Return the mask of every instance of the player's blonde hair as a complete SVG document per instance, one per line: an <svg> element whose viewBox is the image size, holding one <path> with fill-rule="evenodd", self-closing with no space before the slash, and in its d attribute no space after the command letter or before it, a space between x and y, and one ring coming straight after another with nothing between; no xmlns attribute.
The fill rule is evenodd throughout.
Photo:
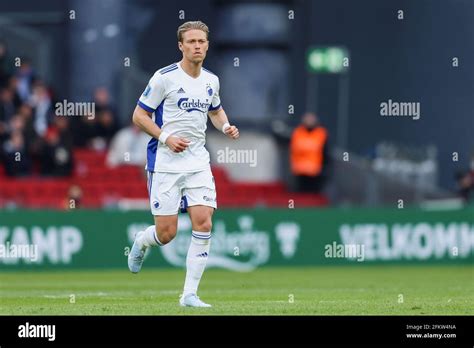
<svg viewBox="0 0 474 348"><path fill-rule="evenodd" d="M200 21L188 21L179 26L177 32L177 37L179 42L182 42L183 38L183 33L190 30L194 29L201 30L206 33L206 37L208 40L209 34L209 30L208 26L204 23Z"/></svg>

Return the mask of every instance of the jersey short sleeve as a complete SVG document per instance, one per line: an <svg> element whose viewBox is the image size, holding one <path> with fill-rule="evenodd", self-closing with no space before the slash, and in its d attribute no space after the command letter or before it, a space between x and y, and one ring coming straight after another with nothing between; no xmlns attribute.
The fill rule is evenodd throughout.
<svg viewBox="0 0 474 348"><path fill-rule="evenodd" d="M215 86L216 90L214 94L211 102L211 106L209 107L209 111L213 111L219 109L221 106L220 95L219 97L220 90L220 86L218 78Z"/></svg>
<svg viewBox="0 0 474 348"><path fill-rule="evenodd" d="M165 97L165 82L162 74L156 72L150 80L147 86L142 94L139 99L138 104L140 107L149 112L154 112L161 103Z"/></svg>

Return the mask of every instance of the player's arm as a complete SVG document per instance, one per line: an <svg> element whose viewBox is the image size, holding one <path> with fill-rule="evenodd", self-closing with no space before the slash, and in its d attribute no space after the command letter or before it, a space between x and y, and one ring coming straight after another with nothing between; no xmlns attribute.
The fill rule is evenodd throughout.
<svg viewBox="0 0 474 348"><path fill-rule="evenodd" d="M165 144L174 152L181 152L185 150L188 145L188 141L175 136L171 136L160 128L152 119L152 114L164 100L166 96L166 84L167 82L159 72L156 72L150 80L139 100L133 114L133 122L142 130L154 138Z"/></svg>
<svg viewBox="0 0 474 348"><path fill-rule="evenodd" d="M239 131L237 127L229 124L228 118L223 108L221 106L220 108L207 112L215 128L221 131L229 137L236 140L239 136Z"/></svg>
<svg viewBox="0 0 474 348"><path fill-rule="evenodd" d="M138 105L137 105L134 111L133 116L133 120L134 124L149 135L159 140L160 134L161 136L162 130L158 126L152 119L152 113L145 110Z"/></svg>
<svg viewBox="0 0 474 348"><path fill-rule="evenodd" d="M189 145L189 141L185 139L174 136L171 136L165 132L163 132L159 126L152 120L152 113L148 111L137 105L134 111L133 116L133 120L134 124L138 126L142 130L151 136L157 139L164 144L165 144L174 152L181 152L185 150Z"/></svg>

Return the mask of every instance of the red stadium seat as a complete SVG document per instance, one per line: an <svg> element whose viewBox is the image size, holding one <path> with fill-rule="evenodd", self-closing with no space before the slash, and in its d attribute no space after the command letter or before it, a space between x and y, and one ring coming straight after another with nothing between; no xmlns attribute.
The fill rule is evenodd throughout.
<svg viewBox="0 0 474 348"><path fill-rule="evenodd" d="M122 198L135 198L148 199L145 171L141 166L124 165L109 169L105 164L106 153L81 149L74 151L75 165L73 178L39 178L19 179L2 177L0 183L0 205L9 200L26 207L63 209L67 201L68 190L73 185L78 185L83 191L82 207L91 208L99 208L106 204L112 203ZM266 183L233 183L224 168L213 165L212 169L216 184L218 196L218 206L223 207L256 207L260 206L277 207L288 207L290 198L294 201L295 207L316 206L328 205L328 199L322 195L301 193L289 193L282 182ZM4 167L0 166L0 178Z"/></svg>

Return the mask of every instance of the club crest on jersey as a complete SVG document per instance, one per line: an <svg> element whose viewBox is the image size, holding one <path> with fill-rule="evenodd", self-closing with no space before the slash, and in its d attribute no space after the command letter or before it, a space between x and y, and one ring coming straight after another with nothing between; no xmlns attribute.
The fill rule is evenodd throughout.
<svg viewBox="0 0 474 348"><path fill-rule="evenodd" d="M213 92L213 90L210 85L211 84L207 84L206 87L207 92L209 96L212 96Z"/></svg>
<svg viewBox="0 0 474 348"><path fill-rule="evenodd" d="M202 102L198 99L193 99L189 100L189 98L180 98L177 103L178 108L182 110L184 110L188 112L194 111L207 112L209 108L210 104L210 103L206 102Z"/></svg>

